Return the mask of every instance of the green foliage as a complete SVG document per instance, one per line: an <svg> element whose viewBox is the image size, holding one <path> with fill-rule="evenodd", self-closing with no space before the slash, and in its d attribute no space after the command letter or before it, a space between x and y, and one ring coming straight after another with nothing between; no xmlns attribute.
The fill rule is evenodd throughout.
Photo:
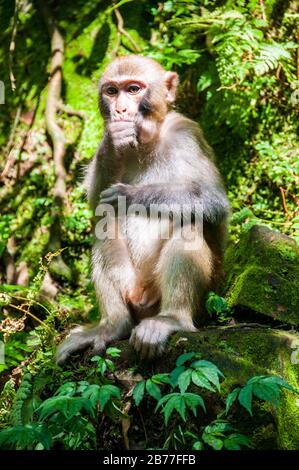
<svg viewBox="0 0 299 470"><path fill-rule="evenodd" d="M19 386L10 415L10 425L0 433L0 448L29 449L45 449L54 448L58 445L66 449L93 448L96 434L95 420L100 416L107 416L113 421L125 416L119 407L122 391L105 376L106 369L103 373L98 367L92 370L90 374L92 382L86 380L70 381L64 381L52 395L41 402L40 397L39 378L44 381L45 376L40 372L33 383L33 375L25 372L20 388ZM117 357L120 351L115 348L109 348L110 357ZM49 374L45 382L49 383ZM110 370L115 369L114 364ZM68 373L64 373L65 378Z"/></svg>
<svg viewBox="0 0 299 470"><path fill-rule="evenodd" d="M214 450L219 450L223 449L230 450L241 450L242 446L250 447L250 442L248 438L240 433L235 431L237 430L228 423L222 420L218 420L205 427L202 436L202 441ZM198 448L197 442L193 444L193 448L196 449Z"/></svg>
<svg viewBox="0 0 299 470"><path fill-rule="evenodd" d="M158 32L155 38L155 47L149 49L149 55L156 57L168 68L176 67L182 78L180 107L201 122L209 141L215 149L220 167L225 177L233 210L240 211L248 207L257 218L296 237L296 188L298 184L298 155L296 139L298 124L293 90L298 88L296 72L296 25L298 14L294 1L283 7L283 1L249 2L213 2L209 0L202 2L183 2L175 0L170 2L165 2L152 10ZM280 187L284 189L288 211L285 215Z"/></svg>
<svg viewBox="0 0 299 470"><path fill-rule="evenodd" d="M252 417L252 402L253 396L263 400L267 401L276 407L279 406L281 389L285 388L294 392L299 393L292 387L286 381L279 377L273 376L255 376L248 380L248 382L241 388L235 388L228 396L226 400L226 412L227 414L236 398L239 402L248 412Z"/></svg>
<svg viewBox="0 0 299 470"><path fill-rule="evenodd" d="M105 357L97 356L90 361L96 366L88 369L82 365L74 372L67 370L63 371L51 363L45 368L45 362L32 373L25 371L10 412L8 423L0 433L0 447L18 449L95 449L100 424L104 419L109 421L109 426L118 425L120 419L130 417L124 412L126 400L117 382L116 365L109 357L119 358L120 350L116 348L109 348ZM249 439L237 430L228 419L224 420L220 415L231 413L231 406L237 400L252 415L252 400L256 398L278 406L280 392L282 388L295 392L296 390L280 377L264 376L253 377L241 388L234 389L226 398L226 410L221 411L216 418L208 424L202 419L207 413L207 397L211 394L222 398L219 380L224 377L216 365L200 358L200 353L189 352L177 357L176 367L169 373L157 374L137 382L130 394L140 414L146 405L145 396L156 402L155 413L163 420L162 429L166 436L163 448L188 449L221 449L236 450L250 445ZM51 376L55 377L54 384Z"/></svg>
<svg viewBox="0 0 299 470"><path fill-rule="evenodd" d="M226 300L226 299L218 295L213 292L209 292L207 296L206 303L205 302L206 309L211 318L216 317L216 319L220 322L226 322L230 320L231 318L230 313L230 309Z"/></svg>

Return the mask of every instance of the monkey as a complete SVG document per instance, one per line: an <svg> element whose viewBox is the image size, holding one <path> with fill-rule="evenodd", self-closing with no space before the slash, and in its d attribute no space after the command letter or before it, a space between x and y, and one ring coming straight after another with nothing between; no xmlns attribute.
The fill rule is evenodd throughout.
<svg viewBox="0 0 299 470"><path fill-rule="evenodd" d="M216 290L222 278L222 261L225 244L230 207L220 174L215 165L213 151L206 141L198 124L173 110L179 78L176 72L165 70L157 61L138 55L128 55L114 59L108 66L101 77L99 85L99 106L105 126L103 138L95 156L87 168L85 183L89 204L95 215L95 228L104 219L99 207L117 209L120 200L125 201L126 210L133 209L126 218L116 216L112 225L113 216L106 218L106 226L114 227L114 236L95 237L92 249L92 276L101 314L100 323L94 327L76 327L57 349L57 362L61 364L74 352L91 347L92 354L102 354L109 343L115 340L130 338L130 343L143 360L151 360L162 355L170 335L177 331L194 332L204 323L204 295L210 290ZM159 217L150 218L149 209L158 207ZM186 243L192 239L192 249L186 249ZM195 224L194 219L198 214L202 223ZM142 216L134 210L144 208ZM168 236L162 237L166 229L168 221Z"/></svg>

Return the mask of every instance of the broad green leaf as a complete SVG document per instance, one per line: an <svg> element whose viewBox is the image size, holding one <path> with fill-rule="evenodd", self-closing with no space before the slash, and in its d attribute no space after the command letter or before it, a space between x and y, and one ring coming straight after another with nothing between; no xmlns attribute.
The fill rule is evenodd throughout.
<svg viewBox="0 0 299 470"><path fill-rule="evenodd" d="M170 417L173 411L176 410L180 415L185 422L186 420L186 406L183 395L178 394L175 396L171 397L164 407L163 410L164 415L165 419L165 423L167 426Z"/></svg>
<svg viewBox="0 0 299 470"><path fill-rule="evenodd" d="M106 405L110 400L110 399L114 398L121 399L121 393L119 388L113 385L106 385L100 386L96 384L92 384L88 389L84 391L83 396L89 400L94 409L99 402L101 412L103 411Z"/></svg>
<svg viewBox="0 0 299 470"><path fill-rule="evenodd" d="M209 382L201 372L202 371L194 370L192 372L192 382L199 387L207 389L213 392L215 392L215 389L211 386Z"/></svg>
<svg viewBox="0 0 299 470"><path fill-rule="evenodd" d="M251 410L252 402L252 385L250 384L246 384L241 390L239 394L238 399L240 403L250 414L252 417L252 408Z"/></svg>
<svg viewBox="0 0 299 470"><path fill-rule="evenodd" d="M112 357L119 357L119 356L121 352L121 350L117 348L113 347L109 347L106 351L106 355L110 355Z"/></svg>
<svg viewBox="0 0 299 470"><path fill-rule="evenodd" d="M55 393L55 396L59 395L61 396L65 395L70 396L74 396L76 392L77 386L78 385L74 382L67 382L63 384L62 384Z"/></svg>
<svg viewBox="0 0 299 470"><path fill-rule="evenodd" d="M10 427L5 429L0 432L0 445L2 448L5 447L32 450L40 443L45 450L49 450L51 447L51 435L49 431L48 427L43 424L37 423L33 423L31 424L21 425Z"/></svg>
<svg viewBox="0 0 299 470"><path fill-rule="evenodd" d="M227 431L231 431L235 429L227 422L223 421L216 421L205 427L204 431L207 433L212 433L215 435L222 435Z"/></svg>
<svg viewBox="0 0 299 470"><path fill-rule="evenodd" d="M178 393L171 393L169 394L168 394L162 397L157 404L155 409L155 413L165 402L167 402L171 397L179 395Z"/></svg>
<svg viewBox="0 0 299 470"><path fill-rule="evenodd" d="M267 383L269 384L261 382L253 384L252 385L252 393L257 397L261 399L261 400L268 401L271 403L276 407L278 406L280 397L280 388L275 384Z"/></svg>
<svg viewBox="0 0 299 470"><path fill-rule="evenodd" d="M150 396L151 396L157 400L158 401L160 400L161 396L160 388L159 388L157 384L153 383L151 379L148 379L146 382L146 390Z"/></svg>
<svg viewBox="0 0 299 470"><path fill-rule="evenodd" d="M188 388L190 384L191 380L192 373L192 369L188 369L183 372L182 372L178 378L178 386L180 390L181 393L184 393Z"/></svg>
<svg viewBox="0 0 299 470"><path fill-rule="evenodd" d="M195 370L199 370L212 384L216 386L217 390L220 391L220 389L219 376L223 377L223 375L221 371L217 368L217 366L209 361L201 360L192 363L191 365Z"/></svg>
<svg viewBox="0 0 299 470"><path fill-rule="evenodd" d="M135 402L136 406L139 406L144 396L145 388L145 381L139 381L135 386L133 392L133 398Z"/></svg>
<svg viewBox="0 0 299 470"><path fill-rule="evenodd" d="M156 374L151 377L152 382L159 384L165 383L166 384L170 384L170 374L166 373L162 373L160 374Z"/></svg>
<svg viewBox="0 0 299 470"><path fill-rule="evenodd" d="M228 450L241 450L241 446L251 447L250 446L250 439L245 436L241 434L237 433L230 435L224 439L223 443L223 447Z"/></svg>
<svg viewBox="0 0 299 470"><path fill-rule="evenodd" d="M59 412L63 414L65 418L70 419L76 415L84 408L89 412L91 411L90 405L85 397L54 396L44 401L37 410L40 415L40 419L43 420L53 414Z"/></svg>
<svg viewBox="0 0 299 470"><path fill-rule="evenodd" d="M223 446L223 440L217 437L212 434L209 434L203 433L202 438L204 442L210 446L215 450L221 450Z"/></svg>
<svg viewBox="0 0 299 470"><path fill-rule="evenodd" d="M197 441L193 444L192 449L195 450L203 450L204 448L203 443L199 441Z"/></svg>
<svg viewBox="0 0 299 470"><path fill-rule="evenodd" d="M198 405L200 405L206 413L206 411L205 404L203 399L200 395L192 393L184 393L183 395L187 405L192 411L195 416L197 415L197 411L196 409Z"/></svg>
<svg viewBox="0 0 299 470"><path fill-rule="evenodd" d="M185 371L185 367L183 365L178 367L174 368L170 375L170 380L173 387L175 387L177 384L178 383L178 379L181 373Z"/></svg>
<svg viewBox="0 0 299 470"><path fill-rule="evenodd" d="M189 353L185 353L179 356L176 361L176 365L177 367L181 366L194 357L198 355L198 353L192 352L187 352Z"/></svg>
<svg viewBox="0 0 299 470"><path fill-rule="evenodd" d="M231 407L233 403L236 399L241 389L239 388L241 387L237 387L227 396L226 401L226 414L227 414Z"/></svg>
<svg viewBox="0 0 299 470"><path fill-rule="evenodd" d="M292 386L286 381L280 377L278 376L264 376L262 380L266 383L271 383L276 384L281 387L285 388L296 393L299 393L299 391Z"/></svg>

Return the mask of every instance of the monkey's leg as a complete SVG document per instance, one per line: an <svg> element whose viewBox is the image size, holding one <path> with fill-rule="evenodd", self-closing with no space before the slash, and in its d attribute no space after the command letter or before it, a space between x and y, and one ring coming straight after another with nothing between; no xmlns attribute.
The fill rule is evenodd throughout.
<svg viewBox="0 0 299 470"><path fill-rule="evenodd" d="M163 353L168 337L176 331L197 331L192 320L199 311L202 297L210 282L212 271L212 254L207 244L200 235L196 235L196 249L192 251L186 250L185 240L175 239L169 240L163 248L157 267L162 295L161 311L157 316L142 320L140 324L133 330L130 341L134 348L140 353L143 358L152 358Z"/></svg>
<svg viewBox="0 0 299 470"><path fill-rule="evenodd" d="M133 326L133 322L127 304L125 300L127 291L133 288L136 282L136 275L130 260L126 252L125 247L123 242L119 240L110 240L106 243L96 242L93 248L93 279L98 300L100 305L101 317L100 323L94 327L80 327L74 328L64 342L57 349L56 359L59 364L64 363L69 356L75 352L81 350L91 347L93 354L100 354L104 352L108 343L116 339L121 339L129 336Z"/></svg>

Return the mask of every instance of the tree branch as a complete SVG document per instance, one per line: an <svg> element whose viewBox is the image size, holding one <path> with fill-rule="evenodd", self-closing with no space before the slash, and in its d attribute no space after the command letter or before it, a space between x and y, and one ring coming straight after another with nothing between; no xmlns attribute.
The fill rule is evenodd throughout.
<svg viewBox="0 0 299 470"><path fill-rule="evenodd" d="M136 52L141 52L141 48L139 46L131 36L124 28L124 23L123 18L118 8L114 8L114 12L117 20L117 44L113 55L116 56L121 43L121 35L125 36L132 45Z"/></svg>

